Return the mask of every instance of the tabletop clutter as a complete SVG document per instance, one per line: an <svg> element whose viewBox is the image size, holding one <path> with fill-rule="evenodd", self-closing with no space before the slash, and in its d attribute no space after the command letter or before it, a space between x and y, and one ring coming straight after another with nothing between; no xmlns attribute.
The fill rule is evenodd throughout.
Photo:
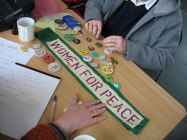
<svg viewBox="0 0 187 140"><path fill-rule="evenodd" d="M104 65L102 68L102 72L107 75L105 77L105 78L107 82L113 82L114 78L111 76L110 76L114 71L116 63L117 65L118 63L119 62L112 57L109 57L110 61L111 62L104 62L107 58L108 57L104 54L110 55L114 52L112 51L107 48L104 49L104 53L103 54L99 56L97 52L92 52L96 49L94 47L100 48L103 46L102 44L97 42L96 44L95 42L95 46L88 46L88 49L81 49L80 47L80 54L86 55L83 58L84 61L89 63L90 62L91 62L90 65L94 68L98 68L99 66L100 65L96 62L92 62L93 61L93 58L91 57L99 57L101 61L100 63ZM62 19L53 19L54 23L55 23L57 28L60 30L64 31L68 29L69 30L73 30L77 32L88 42L92 42L92 39L90 38L86 35L82 33L81 28L81 24L75 19L70 15L63 14ZM53 62L55 61L55 57L52 55L46 54L46 50L40 48L43 46L39 43L34 43L33 46L35 50L35 54L37 57L41 57L43 61L49 64L48 67L49 70L53 72L57 72L60 71L61 67L59 63ZM72 42L72 41L76 44L80 44L81 42L80 40L74 37L74 33L72 34L65 34L64 36L64 40L68 42ZM118 89L120 89L120 84L116 82L112 84ZM99 40L101 40L102 37L100 36ZM24 49L25 52L28 49Z"/></svg>

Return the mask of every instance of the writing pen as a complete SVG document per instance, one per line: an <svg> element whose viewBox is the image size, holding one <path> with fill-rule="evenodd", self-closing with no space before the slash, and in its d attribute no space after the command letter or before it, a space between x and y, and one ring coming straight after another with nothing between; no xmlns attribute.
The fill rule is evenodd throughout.
<svg viewBox="0 0 187 140"><path fill-rule="evenodd" d="M56 94L54 97L52 110L51 121L52 123L53 121L54 115L56 103Z"/></svg>

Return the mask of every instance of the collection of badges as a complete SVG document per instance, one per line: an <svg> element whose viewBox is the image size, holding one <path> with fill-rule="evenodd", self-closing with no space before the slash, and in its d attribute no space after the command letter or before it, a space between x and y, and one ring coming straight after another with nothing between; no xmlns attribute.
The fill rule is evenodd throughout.
<svg viewBox="0 0 187 140"><path fill-rule="evenodd" d="M90 50L88 51L93 51L95 50L94 47L90 46L88 46L88 50L85 50L87 49L82 49L81 48L80 53L86 56L83 56L83 60L86 62L91 62L90 65L94 68L98 68L99 66L99 64L95 62L93 62L92 63L93 59L92 57L98 57L98 55L101 60L106 60L107 57L105 55L101 55L99 56L97 52L92 52L90 57L86 54L90 53L87 51ZM102 67L102 71L105 75L106 73L105 79L106 81L111 83L112 81L113 83L113 77L109 75L112 74L114 72L115 64L118 64L118 61L114 60L114 58L113 57L109 57L111 61L111 63L104 62L100 62L106 66L104 66ZM80 42L80 40L79 39L75 39L73 35L65 35L64 38L66 41L72 41L76 44L79 44ZM107 54L111 54L114 52L112 51L107 48L105 48L104 51ZM116 82L112 84L118 89L120 89L120 85ZM100 43L95 43L95 46L99 48L103 47L102 46L102 44ZM92 40L85 35L83 37L87 40L85 41L91 42Z"/></svg>
<svg viewBox="0 0 187 140"><path fill-rule="evenodd" d="M41 46L41 44L39 43L34 43L33 46L35 49L35 55L38 57L42 57L42 60L47 63L49 64L48 67L49 70L53 72L57 72L60 71L61 67L60 64L59 64L55 62L53 61L55 61L55 57L49 54L48 53L47 55L45 50L40 48ZM25 46L22 46L18 49L22 52L27 52L28 50L29 49Z"/></svg>
<svg viewBox="0 0 187 140"><path fill-rule="evenodd" d="M40 48L41 46L41 44L39 43L34 43L33 46L35 49L35 55L39 57L42 57L43 61L49 64L48 67L49 70L53 72L57 72L60 71L61 67L59 63L54 62L55 60L54 56L50 55L51 54L46 54L46 52L45 50ZM114 64L118 64L118 62L117 61L112 58L114 57L109 57L111 61L111 63L104 62L100 62L106 66L104 66L102 67L102 71L104 74L108 74L105 76L105 80L110 83L113 82L113 77L109 75L112 74L114 71ZM99 64L95 62L93 62L92 61L93 59L91 58L94 57L98 57L98 54L97 52L93 52L91 53L92 57L88 56L88 51L89 49L90 51L94 51L94 47L90 46L88 46L88 50L85 50L87 49L82 49L81 48L80 53L86 55L86 56L82 57L85 62L91 62L93 63L89 64L94 68L98 68L99 66ZM72 41L76 44L79 44L80 42L80 40L75 38L73 35L67 34L64 37L65 40L68 41ZM60 19L56 19L54 22L57 24L59 24L59 29L66 29L68 28L64 21ZM23 52L29 51L28 50L28 48L26 46L22 46L18 49ZM111 54L114 52L105 47L104 52L107 54ZM120 89L120 87L119 83L114 82L113 85L118 89ZM102 60L106 60L106 56L104 55L100 55L99 58ZM103 46L102 45L101 43L95 43L95 46L99 48ZM85 35L83 37L89 42L93 41ZM112 65L113 65L113 67L109 66ZM100 38L101 40L101 35Z"/></svg>

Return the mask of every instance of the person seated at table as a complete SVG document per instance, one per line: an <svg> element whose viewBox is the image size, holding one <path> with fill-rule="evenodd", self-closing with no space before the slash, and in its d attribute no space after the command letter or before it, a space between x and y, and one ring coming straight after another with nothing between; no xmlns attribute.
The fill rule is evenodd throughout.
<svg viewBox="0 0 187 140"><path fill-rule="evenodd" d="M70 105L63 115L54 122L50 122L48 125L40 124L31 130L20 139L23 140L37 140L41 139L50 140L68 140L68 136L76 130L87 126L104 120L106 117L107 116L95 117L98 115L102 113L106 110L105 105L105 103L101 103L100 105L100 100L97 100L78 105L77 102L77 96L73 94L73 98Z"/></svg>
<svg viewBox="0 0 187 140"><path fill-rule="evenodd" d="M97 38L99 38L101 34L106 38L103 41L104 45L113 51L117 51L123 55L124 59L134 62L138 66L153 79L155 80L159 74L161 70L174 64L174 57L177 51L179 44L181 34L182 24L182 17L180 9L180 0L88 0L85 6L86 6L84 15L85 25L86 29L90 32Z"/></svg>

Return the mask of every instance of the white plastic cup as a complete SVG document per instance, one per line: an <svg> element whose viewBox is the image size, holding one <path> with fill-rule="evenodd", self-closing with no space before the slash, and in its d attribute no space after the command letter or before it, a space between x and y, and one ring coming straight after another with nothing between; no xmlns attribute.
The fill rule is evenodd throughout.
<svg viewBox="0 0 187 140"><path fill-rule="evenodd" d="M72 140L97 140L95 138L89 135L80 135L78 136Z"/></svg>
<svg viewBox="0 0 187 140"><path fill-rule="evenodd" d="M34 38L34 20L32 18L26 17L24 17L19 19L18 18L17 23L19 38L20 40L26 42L32 41Z"/></svg>

